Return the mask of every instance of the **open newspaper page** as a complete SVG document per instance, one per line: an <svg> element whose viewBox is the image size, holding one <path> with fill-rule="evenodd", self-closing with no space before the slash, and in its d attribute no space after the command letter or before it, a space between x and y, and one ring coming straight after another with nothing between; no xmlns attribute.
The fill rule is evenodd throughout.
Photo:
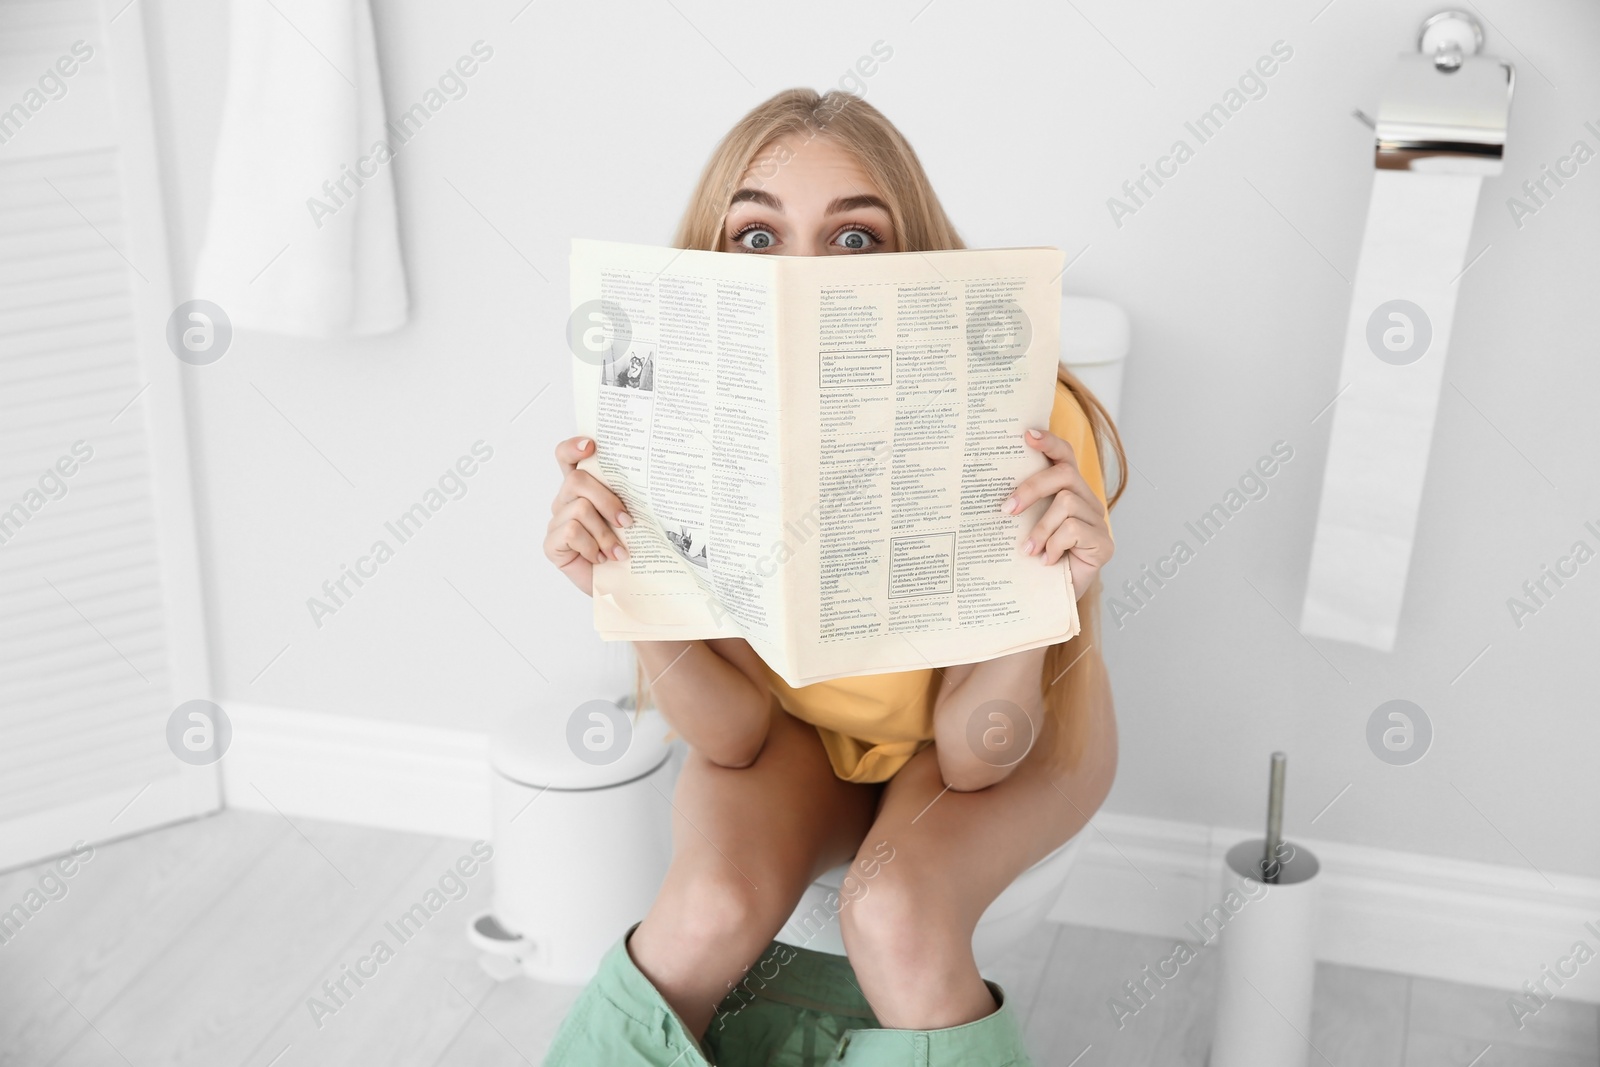
<svg viewBox="0 0 1600 1067"><path fill-rule="evenodd" d="M575 240L571 259L573 365L578 432L596 439L597 453L579 463L619 494L635 523L617 530L631 558L597 564L593 578L594 625L604 640L682 640L742 636L777 670L784 657L786 621L777 596L779 573L769 556L780 537L777 350L773 261L769 258Z"/></svg>
<svg viewBox="0 0 1600 1067"><path fill-rule="evenodd" d="M1054 249L1011 249L782 259L779 284L784 413L796 427L809 428L786 441L784 598L794 616L793 675L777 663L770 663L794 687L839 677L975 662L1070 639L1080 627L1067 561L1047 567L1019 547L1051 501L1039 501L1020 515L1003 515L999 506L1019 481L1050 463L1022 440L1026 427L1048 427L1058 360L1061 253Z"/></svg>

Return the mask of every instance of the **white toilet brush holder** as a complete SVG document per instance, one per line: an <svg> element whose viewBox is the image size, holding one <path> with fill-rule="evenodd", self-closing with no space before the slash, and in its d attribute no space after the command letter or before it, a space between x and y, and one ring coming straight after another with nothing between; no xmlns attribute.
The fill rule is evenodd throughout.
<svg viewBox="0 0 1600 1067"><path fill-rule="evenodd" d="M1229 886L1244 902L1220 935L1219 978L1214 1034L1209 1067L1306 1067L1309 1063L1319 886L1317 858L1306 848L1283 841L1278 852L1283 857L1276 884L1264 881L1260 865L1267 842L1256 838L1237 845L1226 854Z"/></svg>
<svg viewBox="0 0 1600 1067"><path fill-rule="evenodd" d="M1219 972L1215 1023L1208 1067L1308 1067L1312 1050L1310 1039L1315 972L1320 863L1309 849L1284 840L1281 835L1286 757L1280 752L1272 755L1267 837L1238 843L1226 853L1227 909L1231 914L1220 936Z"/></svg>

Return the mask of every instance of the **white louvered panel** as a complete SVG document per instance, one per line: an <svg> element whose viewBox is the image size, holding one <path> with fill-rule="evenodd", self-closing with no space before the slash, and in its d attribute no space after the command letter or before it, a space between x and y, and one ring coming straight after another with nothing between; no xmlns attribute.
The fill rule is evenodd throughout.
<svg viewBox="0 0 1600 1067"><path fill-rule="evenodd" d="M107 243L122 239L115 153L96 152L0 168L0 257L13 278L0 322L0 448L7 458L0 479L0 701L15 724L0 751L0 822L34 813L87 790L133 789L179 772L165 741L166 716L174 705L166 670L166 640L147 448L140 405L123 411L140 387L129 273L79 278L60 270L74 260L98 270L100 257L81 240L86 233L116 260ZM84 688L119 684L134 688L83 707ZM79 705L69 730L52 719L69 704ZM64 457L75 474L63 476L55 463Z"/></svg>
<svg viewBox="0 0 1600 1067"><path fill-rule="evenodd" d="M31 413L27 429L13 423L11 435L0 429L0 449L20 453L6 466L13 469L0 477L0 494L15 486L12 497L0 496L0 516L33 491L46 497L63 492L46 473L64 457L78 460L76 472L61 478L66 487L64 499L49 500L41 508L37 499L22 501L33 517L23 520L19 512L0 540L0 546L10 544L13 530L27 528L40 516L55 514L53 505L65 503L82 504L87 501L72 499L82 490L84 497L97 497L121 483L125 489L135 484L148 484L149 460L133 431L117 442L95 437L96 423L105 426L104 416L96 421L77 418L72 408L41 405ZM91 461L86 463L71 452L76 441L84 452L92 451ZM134 423L126 429L135 431L140 420L130 411L122 417ZM60 413L57 419L47 420L44 414L52 409ZM0 427L11 421L0 414ZM95 468L102 460L107 464L104 471ZM35 460L32 464L15 462L27 459Z"/></svg>
<svg viewBox="0 0 1600 1067"><path fill-rule="evenodd" d="M69 536L64 535L46 544L31 547L26 541L26 533L14 537L6 548L16 547L14 567L0 568L0 589L20 599L30 594L42 596L42 579L59 570L62 563L81 554L84 542L98 542L104 564L96 571L84 571L76 575L81 580L89 580L97 574L107 574L133 564L149 564L148 540L151 535L147 519L141 518L138 523L111 523L110 518L101 530L88 529ZM23 617L29 613L26 605L19 604L13 617Z"/></svg>
<svg viewBox="0 0 1600 1067"><path fill-rule="evenodd" d="M149 694L162 687L167 678L165 669L145 664L138 674L106 670L103 664L96 664L70 676L60 675L35 678L25 697L33 707L49 713L15 718L12 726L53 721L56 715L70 712L75 716L76 729L83 730L88 723L99 727L116 719L120 714L113 715L113 705L120 707L128 703L138 703L141 707L150 700ZM10 757L0 753L0 765L4 765Z"/></svg>
<svg viewBox="0 0 1600 1067"><path fill-rule="evenodd" d="M74 440L81 439L93 447L93 434L109 425L109 416L121 404L131 398L133 390L129 390L114 403L108 403L110 390L101 390L96 397L72 396L42 399L26 408L0 414L0 425L6 428L0 432L0 447L4 447L8 439L31 439L36 446L47 447L51 443L46 434L52 431L70 431L71 435L63 439L58 432L56 440L63 440L65 455ZM93 407L101 407L99 419L86 418L83 413Z"/></svg>
<svg viewBox="0 0 1600 1067"><path fill-rule="evenodd" d="M53 503L58 524L64 531L70 528L77 532L75 536L91 536L105 532L110 528L129 530L148 518L151 505L147 487L120 485L112 487L121 495L107 494L105 499L86 501L79 498L85 494L74 494ZM62 547L68 538L63 531L40 548L45 552ZM0 568L0 588L4 588L5 568ZM25 560L30 554L19 550L18 557ZM106 471L95 471L103 478Z"/></svg>
<svg viewBox="0 0 1600 1067"><path fill-rule="evenodd" d="M61 729L34 729L21 736L3 758L4 774L0 776L0 806L27 796L27 784L47 781L53 775L60 775L61 769L50 764L48 757L61 743L64 735L71 737L77 757L71 771L81 770L86 757L92 757L97 772L102 774L115 766L119 749L143 749L146 757L164 752L169 760L171 756L160 737L152 746L136 714L125 714L119 722L106 724L91 730L79 728L67 732ZM141 703L150 705L151 697L131 698L124 707L135 713Z"/></svg>
<svg viewBox="0 0 1600 1067"><path fill-rule="evenodd" d="M14 713L0 712L0 729L23 731L39 724L51 728L58 725L65 729L79 729L83 723L97 721L97 716L103 715L108 707L146 698L148 687L144 681L130 674L125 674L98 681L74 679L70 685L60 684L54 693L35 697L34 702L47 708L49 715L24 718Z"/></svg>
<svg viewBox="0 0 1600 1067"><path fill-rule="evenodd" d="M8 390L8 398L0 404L0 420L28 417L19 413L25 411L31 415L60 420L75 410L87 405L97 405L114 396L120 399L129 397L127 383L119 374L116 380L109 383L99 382L76 382L66 378L26 385L18 385Z"/></svg>
<svg viewBox="0 0 1600 1067"><path fill-rule="evenodd" d="M61 35L59 31L63 26L78 29L84 24L91 24L98 18L96 5L88 0L63 0L51 3L31 2L18 2L0 5L5 14L4 22L0 24L6 34L0 38L0 57L11 58L21 52L47 50L54 45Z"/></svg>
<svg viewBox="0 0 1600 1067"><path fill-rule="evenodd" d="M22 614L8 642L20 665L9 673L0 692L11 692L33 679L68 666L78 670L84 665L76 659L69 664L60 659L70 650L92 646L90 635L103 635L137 665L138 657L128 650L128 639L159 624L159 616L151 617L146 613L159 612L159 601L146 590L136 590L79 604L95 621L93 629L87 631L78 615L62 615L53 603Z"/></svg>
<svg viewBox="0 0 1600 1067"><path fill-rule="evenodd" d="M51 658L77 646L94 647L89 636L99 636L101 645L109 642L133 664L135 674L148 673L144 668L157 669L158 664L142 665L128 643L140 633L161 631L159 586L153 583L141 587L113 589L94 596L80 596L67 589L75 611L68 608L52 587L49 600L41 594L34 602L34 610L19 611L19 621L27 625L11 627L12 633L0 639L15 665L0 682L0 693L6 693L53 666ZM93 622L92 628L82 620L86 617Z"/></svg>
<svg viewBox="0 0 1600 1067"><path fill-rule="evenodd" d="M57 571L73 540L93 540L95 535L89 534L81 539L63 539L43 548L26 567L0 573L0 595L17 599L17 606L0 617L0 641L8 634L37 626L39 614L51 610L60 602L59 597L45 597L48 587L42 579L49 578L51 570ZM107 589L120 587L135 570L155 568L146 543L141 542L149 536L148 530L126 529L127 536L120 539L106 537L96 569L79 572L75 577L81 582L94 582L97 586L94 596L100 596L100 582ZM150 580L145 588L159 589L159 580ZM69 591L67 595L77 604L81 600ZM18 557L30 555L19 549ZM20 544L20 536L11 545ZM101 535L119 532L108 530ZM55 553L46 558L45 552Z"/></svg>
<svg viewBox="0 0 1600 1067"><path fill-rule="evenodd" d="M36 436L31 442L20 431L7 439L0 427L0 481L19 480L23 483L34 481L43 472L44 466L53 465L59 454L51 455L52 443L43 441ZM147 463L147 458L122 450L119 445L123 438L135 438L144 434L139 418L130 411L116 421L116 432L102 434L97 441L110 446L103 456L96 445L95 468L76 475L86 480L119 478L117 470L136 462Z"/></svg>
<svg viewBox="0 0 1600 1067"><path fill-rule="evenodd" d="M66 367L80 368L92 362L104 363L112 361L107 356L127 358L132 352L128 345L128 328L126 323L111 325L101 322L83 324L59 322L47 337L13 336L7 341L5 351L0 354L0 364L7 378L22 382L41 373L39 368L54 366L58 360ZM98 353L97 360L84 358Z"/></svg>
<svg viewBox="0 0 1600 1067"><path fill-rule="evenodd" d="M4 802L10 792L27 792L16 788L21 782L39 780L30 777L35 762L31 757L32 753L47 750L59 743L62 728L54 723L38 723L32 728L19 731L15 741L13 753L8 754L6 775L0 776L0 804ZM116 749L127 747L131 743L141 743L147 739L133 716L127 716L123 722L90 730L78 726L71 731L79 740L79 756L114 757ZM164 745L158 744L153 752L164 752Z"/></svg>
<svg viewBox="0 0 1600 1067"><path fill-rule="evenodd" d="M160 689L157 683L164 673L161 629L153 624L158 620L147 618L117 626L108 620L104 625L97 621L91 631L95 641L80 638L65 626L61 631L72 639L53 648L34 651L26 668L18 671L0 689L0 698L12 703L35 702L55 691L72 692L70 686L90 684L96 680L136 679L152 690ZM114 659L103 654L114 647Z"/></svg>
<svg viewBox="0 0 1600 1067"><path fill-rule="evenodd" d="M114 646L119 662L135 677L145 680L165 669L159 601L149 590L133 590L76 605L94 622L91 630L76 613L39 613L39 633L17 636L3 645L19 665L0 685L0 701L29 699L42 687L70 672L74 681L86 681L91 671L108 662L101 652Z"/></svg>
<svg viewBox="0 0 1600 1067"><path fill-rule="evenodd" d="M6 389L6 383L21 386L40 378L94 373L117 364L127 364L132 355L124 341L111 340L96 342L78 342L23 354L0 353L0 390Z"/></svg>
<svg viewBox="0 0 1600 1067"><path fill-rule="evenodd" d="M165 669L151 660L149 649L131 645L123 654L129 658L125 661L119 656L108 662L95 648L75 657L64 657L60 663L68 670L52 674L42 674L19 682L7 697L16 712L19 721L36 718L47 718L58 707L79 699L81 694L89 689L117 688L124 683L130 686L137 684L139 693L160 693L167 677ZM32 709L32 715L19 714L26 709Z"/></svg>
<svg viewBox="0 0 1600 1067"><path fill-rule="evenodd" d="M0 698L15 726L0 749L0 822L47 807L90 781L96 789L124 788L177 773L178 766L165 745L165 724L172 707L148 451L139 405L124 410L139 388L130 275L92 278L92 285L68 275L25 285L27 301L0 314L0 446L8 458L0 484ZM13 193L0 215L0 261L19 269L32 262L54 267L85 231L101 245L122 237L115 153L102 152L12 166L0 161L0 191ZM71 729L51 728L52 715L85 688L121 681L136 683L131 692L78 712ZM100 352L99 369L86 374L84 362L62 358ZM70 373L52 375L49 368L63 361ZM55 464L65 457L73 474L65 476ZM102 355L119 350L126 358L107 362ZM20 192L36 186L46 197Z"/></svg>
<svg viewBox="0 0 1600 1067"><path fill-rule="evenodd" d="M67 848L75 838L102 840L217 806L215 773L181 764L166 745L166 722L176 704L204 693L203 650L193 647L200 633L177 369L160 333L170 307L144 63L141 15L118 1L115 13L96 0L0 0L0 115L82 40L94 51L66 81L67 91L29 114L0 145L0 868Z"/></svg>
<svg viewBox="0 0 1600 1067"><path fill-rule="evenodd" d="M141 731L115 740L113 748L97 751L79 751L75 759L66 765L54 760L47 770L40 761L19 772L6 772L8 783L15 775L17 787L0 786L0 807L9 819L19 819L82 796L88 792L121 794L130 801L139 791L164 778L172 777L171 764L174 758L162 739ZM59 737L49 746L52 751L60 747L64 739ZM146 709L145 714L153 713L154 707Z"/></svg>

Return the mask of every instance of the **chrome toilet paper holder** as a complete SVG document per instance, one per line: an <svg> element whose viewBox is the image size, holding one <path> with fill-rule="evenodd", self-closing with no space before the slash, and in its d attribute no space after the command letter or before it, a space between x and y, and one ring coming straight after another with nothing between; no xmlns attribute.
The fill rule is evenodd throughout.
<svg viewBox="0 0 1600 1067"><path fill-rule="evenodd" d="M1508 61L1480 55L1484 38L1482 26L1470 12L1448 9L1428 17L1419 30L1416 52L1398 56L1374 118L1357 109L1353 114L1375 131L1375 168L1492 176L1501 173L1515 70Z"/></svg>

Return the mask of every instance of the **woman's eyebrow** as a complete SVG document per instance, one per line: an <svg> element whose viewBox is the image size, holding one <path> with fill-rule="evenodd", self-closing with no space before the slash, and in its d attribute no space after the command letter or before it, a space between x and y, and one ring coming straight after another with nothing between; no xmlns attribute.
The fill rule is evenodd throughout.
<svg viewBox="0 0 1600 1067"><path fill-rule="evenodd" d="M734 193L730 200L730 207L741 202L754 202L768 207L773 210L783 212L782 204L777 198L762 190L751 188L742 188Z"/></svg>
<svg viewBox="0 0 1600 1067"><path fill-rule="evenodd" d="M859 195L834 200L828 207L827 214L834 214L861 208L877 208L889 215L889 208L886 202L878 197L870 195Z"/></svg>

